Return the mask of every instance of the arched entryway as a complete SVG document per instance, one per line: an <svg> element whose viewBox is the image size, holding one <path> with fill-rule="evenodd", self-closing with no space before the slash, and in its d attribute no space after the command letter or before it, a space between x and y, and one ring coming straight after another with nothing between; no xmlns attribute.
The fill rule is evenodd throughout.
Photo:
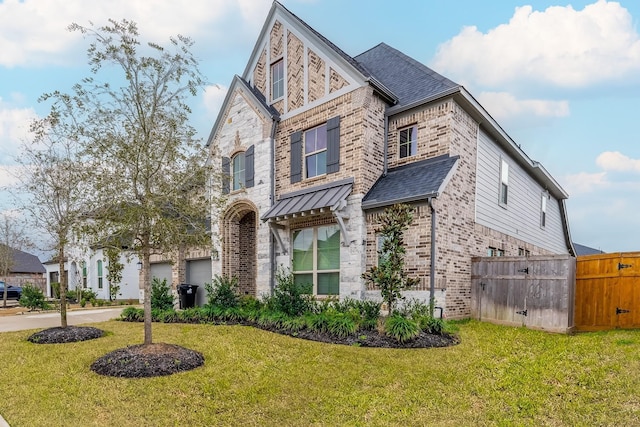
<svg viewBox="0 0 640 427"><path fill-rule="evenodd" d="M244 295L257 296L256 278L257 268L257 208L249 201L239 201L230 206L227 210L222 222L222 274L230 277L237 276L239 283L239 292Z"/></svg>

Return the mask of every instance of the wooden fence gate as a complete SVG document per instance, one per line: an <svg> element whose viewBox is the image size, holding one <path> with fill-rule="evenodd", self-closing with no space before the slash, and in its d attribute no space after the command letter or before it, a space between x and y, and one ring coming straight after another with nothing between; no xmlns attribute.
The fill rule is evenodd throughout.
<svg viewBox="0 0 640 427"><path fill-rule="evenodd" d="M590 331L618 328L640 328L640 252L624 253L600 254L577 257L576 274L575 325L577 330Z"/></svg>
<svg viewBox="0 0 640 427"><path fill-rule="evenodd" d="M485 257L472 259L472 290L471 294L472 314L476 319L501 324L527 327L565 333L571 331L573 324L574 290L575 278L575 258L567 256L503 257Z"/></svg>

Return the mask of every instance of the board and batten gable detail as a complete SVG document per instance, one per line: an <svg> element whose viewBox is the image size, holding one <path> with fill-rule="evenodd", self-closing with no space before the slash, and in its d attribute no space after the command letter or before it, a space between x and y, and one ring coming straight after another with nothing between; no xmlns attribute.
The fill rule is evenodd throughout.
<svg viewBox="0 0 640 427"><path fill-rule="evenodd" d="M477 178L476 193L476 223L528 242L557 254L564 254L568 252L563 229L561 211L558 200L529 175L523 167L496 144L481 128L478 134ZM505 204L500 195L503 177L500 172L504 172L502 161L508 165L508 197ZM545 226L541 227L541 198L543 194L549 194L546 205Z"/></svg>
<svg viewBox="0 0 640 427"><path fill-rule="evenodd" d="M368 84L364 76L352 64L321 36L275 1L242 77L263 94L268 103L278 110L283 119L303 112ZM281 80L273 80L279 78L280 69L284 74Z"/></svg>

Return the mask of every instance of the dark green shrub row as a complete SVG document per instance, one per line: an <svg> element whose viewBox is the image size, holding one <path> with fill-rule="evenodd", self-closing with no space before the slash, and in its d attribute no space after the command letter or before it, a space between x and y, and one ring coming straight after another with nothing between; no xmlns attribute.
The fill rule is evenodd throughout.
<svg viewBox="0 0 640 427"><path fill-rule="evenodd" d="M295 334L305 330L330 334L342 338L377 329L403 343L414 339L423 331L434 334L442 334L447 332L447 323L432 316L434 306L415 300L407 301L382 323L380 319L381 303L373 301L362 301L347 298L341 301L333 299L315 300L308 286L296 283L293 273L280 269L277 274L277 286L272 296L266 297L261 301L251 297L242 297L238 295L238 279L234 277L216 276L211 284L205 284L208 301L204 307L196 307L176 312L173 307L173 299L166 281L153 280L151 299L153 321L167 323L179 322L184 323L222 323L229 322L251 324L267 329ZM120 319L128 321L142 321L144 316L142 309L128 308L123 313Z"/></svg>

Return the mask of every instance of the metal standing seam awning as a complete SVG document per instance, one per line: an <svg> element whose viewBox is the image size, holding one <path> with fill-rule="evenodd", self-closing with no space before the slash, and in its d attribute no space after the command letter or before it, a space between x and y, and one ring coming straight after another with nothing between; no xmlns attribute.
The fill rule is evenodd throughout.
<svg viewBox="0 0 640 427"><path fill-rule="evenodd" d="M346 230L343 219L348 219L340 211L346 207L346 200L352 190L354 181L353 177L319 186L293 192L282 195L279 199L261 218L262 221L269 221L271 229L281 248L286 252L281 239L274 228L278 228L275 223L295 218L317 215L326 212L331 212L335 216L339 226L340 226L343 246L348 242Z"/></svg>

